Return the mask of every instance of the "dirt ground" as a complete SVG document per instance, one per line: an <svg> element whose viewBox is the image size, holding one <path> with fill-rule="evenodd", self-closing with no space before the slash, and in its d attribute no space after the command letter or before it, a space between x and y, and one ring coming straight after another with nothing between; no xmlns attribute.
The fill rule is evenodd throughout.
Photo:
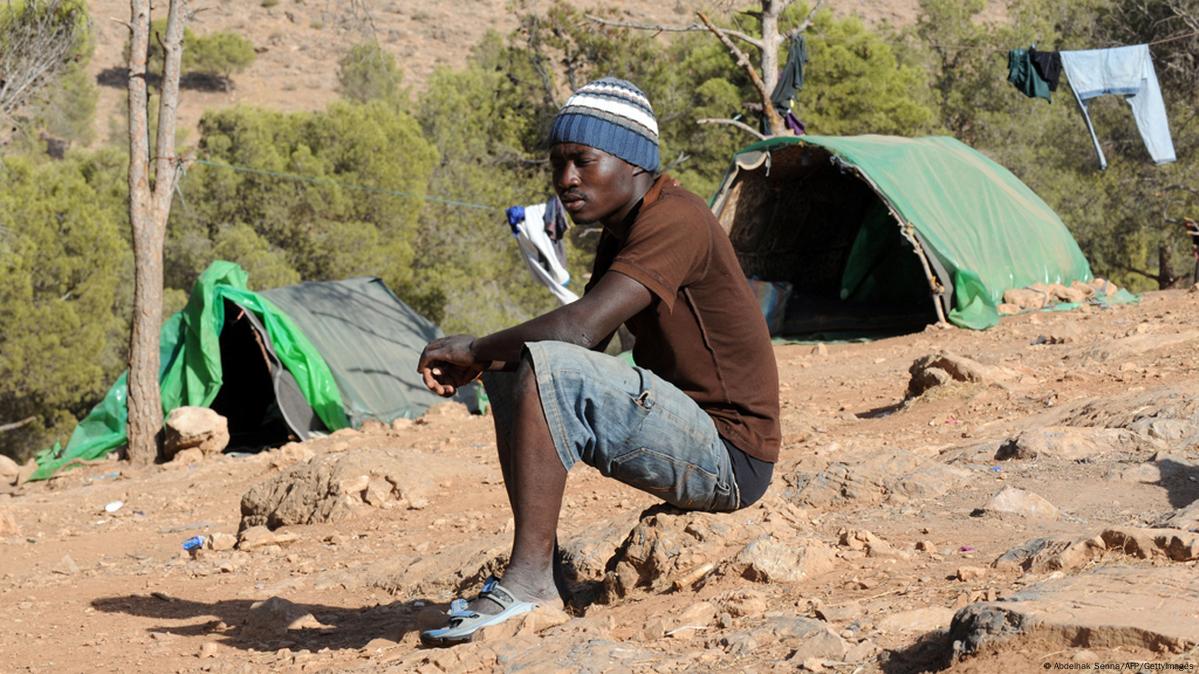
<svg viewBox="0 0 1199 674"><path fill-rule="evenodd" d="M1195 546L1168 555L1090 548L1085 559L1025 570L991 566L1006 551L1038 537L1084 540L1113 527L1142 527L1199 499L1199 377L1199 292L1147 293L1138 305L1022 314L984 332L937 328L874 342L778 345L785 443L771 490L760 504L731 515L700 515L651 510L655 500L582 467L570 474L560 538L575 567L576 615L563 624L533 625L454 649L419 648L418 627L501 564L513 529L494 453L489 416L470 416L456 406L437 407L417 423L332 436L262 454L140 468L109 460L45 482L0 488L0 668L6 672L488 671L679 671L1016 672L1133 661L1195 667L1196 603L1169 604L1199 595ZM366 482L343 488L332 520L278 527L262 547L185 554L180 545L190 536L238 533L243 495L257 484L348 457L394 456L394 494L373 495ZM1076 625L1041 625L1010 638L981 642L970 656L961 632L946 633L956 609L1052 599L1048 584L1097 580L1096 588L1062 600L1079 611ZM981 381L946 383L904 402L914 360L944 350L977 360L986 372ZM1100 610L1102 590L1133 591L1155 594L1143 623L1121 627L1102 615L1087 621L1084 609ZM1048 427L1081 434L1069 448L1049 443L1004 461L994 458L1000 447L1023 431ZM1049 516L996 512L989 499L1009 485L1040 495L1060 511ZM268 624L252 604L278 596L295 612ZM1146 579L1154 573L1178 576L1176 590ZM1117 615L1139 615L1135 599Z"/></svg>

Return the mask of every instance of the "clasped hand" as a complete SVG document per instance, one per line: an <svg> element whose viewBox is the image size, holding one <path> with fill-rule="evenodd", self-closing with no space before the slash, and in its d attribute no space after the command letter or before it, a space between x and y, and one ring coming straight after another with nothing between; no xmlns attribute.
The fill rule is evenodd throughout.
<svg viewBox="0 0 1199 674"><path fill-rule="evenodd" d="M427 344L419 359L417 369L427 387L439 396L446 397L452 396L461 387L477 379L485 368L475 360L473 353L474 338L468 335L454 335L435 339Z"/></svg>

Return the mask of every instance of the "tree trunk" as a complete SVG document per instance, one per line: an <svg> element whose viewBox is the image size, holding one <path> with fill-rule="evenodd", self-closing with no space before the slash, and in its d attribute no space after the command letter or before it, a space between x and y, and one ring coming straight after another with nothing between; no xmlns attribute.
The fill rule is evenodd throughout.
<svg viewBox="0 0 1199 674"><path fill-rule="evenodd" d="M1171 287L1176 280L1172 273L1172 254L1169 246L1164 242L1159 244L1159 262L1158 279L1159 289L1167 289Z"/></svg>
<svg viewBox="0 0 1199 674"><path fill-rule="evenodd" d="M773 93L779 79L779 61L778 56L782 38L779 33L779 15L786 3L779 0L762 0L762 11L761 22L762 42L761 61L762 77L767 91ZM763 101L765 114L772 136L787 135L788 131L782 117L774 107L771 101L768 99Z"/></svg>
<svg viewBox="0 0 1199 674"><path fill-rule="evenodd" d="M162 320L163 284L163 253L166 223L175 182L177 163L174 142L182 45L184 0L171 0L165 39L165 62L159 112L159 123L155 155L155 185L152 193L149 174L150 160L146 67L151 22L149 0L131 0L131 44L128 79L130 159L129 170L130 216L135 267L133 313L130 339L128 388L128 458L135 463L152 463L158 456L157 435L164 422L159 383L159 337Z"/></svg>

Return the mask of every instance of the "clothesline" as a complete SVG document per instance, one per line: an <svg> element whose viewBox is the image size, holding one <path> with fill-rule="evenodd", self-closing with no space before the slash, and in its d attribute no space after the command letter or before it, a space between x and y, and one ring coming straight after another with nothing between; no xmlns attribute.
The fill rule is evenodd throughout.
<svg viewBox="0 0 1199 674"><path fill-rule="evenodd" d="M338 180L327 177L316 177L256 168L203 159L194 159L190 163L231 170L236 172L308 183L313 184L327 184L346 189L386 195L396 197L418 199L428 202L451 206L503 213L504 208L500 207L425 194L380 188Z"/></svg>
<svg viewBox="0 0 1199 674"><path fill-rule="evenodd" d="M1192 31L1192 32L1171 37L1165 38L1147 43L1147 46L1152 46L1185 38L1199 36L1199 31Z"/></svg>

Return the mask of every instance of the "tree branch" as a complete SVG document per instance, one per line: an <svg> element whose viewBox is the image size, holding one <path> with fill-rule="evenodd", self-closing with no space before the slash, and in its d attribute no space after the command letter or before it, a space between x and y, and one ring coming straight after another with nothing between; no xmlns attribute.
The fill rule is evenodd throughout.
<svg viewBox="0 0 1199 674"><path fill-rule="evenodd" d="M1117 263L1116 267L1128 272L1137 274L1153 280L1156 282L1160 280L1159 274L1149 272L1126 265Z"/></svg>
<svg viewBox="0 0 1199 674"><path fill-rule="evenodd" d="M153 210L157 224L165 229L175 186L181 163L175 155L175 139L181 68L183 29L187 13L187 0L173 0L169 5L165 39L156 33L164 52L164 68L160 95L155 164L155 182L153 198Z"/></svg>
<svg viewBox="0 0 1199 674"><path fill-rule="evenodd" d="M698 23L684 26L680 25L655 24L630 22L608 19L591 15L585 15L588 20L603 25L647 31L664 32L701 32L709 30L706 26ZM762 41L740 31L722 28L721 30L727 35L738 38L760 50L765 49Z"/></svg>
<svg viewBox="0 0 1199 674"><path fill-rule="evenodd" d="M702 118L695 121L699 124L720 124L733 126L753 135L760 140L764 140L768 137L752 127L738 120L723 118Z"/></svg>
<svg viewBox="0 0 1199 674"><path fill-rule="evenodd" d="M38 418L35 416L30 416L19 421L0 425L0 433L2 433L15 430L31 423Z"/></svg>
<svg viewBox="0 0 1199 674"><path fill-rule="evenodd" d="M697 15L704 24L721 42L732 54L736 60L737 64L743 68L750 78L753 85L760 95L769 126L773 133L781 133L784 126L782 119L771 103L771 93L768 89L747 55L726 35L724 31L713 24L703 12L697 12Z"/></svg>
<svg viewBox="0 0 1199 674"><path fill-rule="evenodd" d="M795 28L790 31L786 34L786 38L789 40L810 28L813 23L814 17L816 13L820 8L824 0L816 0L812 8L808 13L804 20ZM787 0L784 4L784 9L790 4L791 0Z"/></svg>

